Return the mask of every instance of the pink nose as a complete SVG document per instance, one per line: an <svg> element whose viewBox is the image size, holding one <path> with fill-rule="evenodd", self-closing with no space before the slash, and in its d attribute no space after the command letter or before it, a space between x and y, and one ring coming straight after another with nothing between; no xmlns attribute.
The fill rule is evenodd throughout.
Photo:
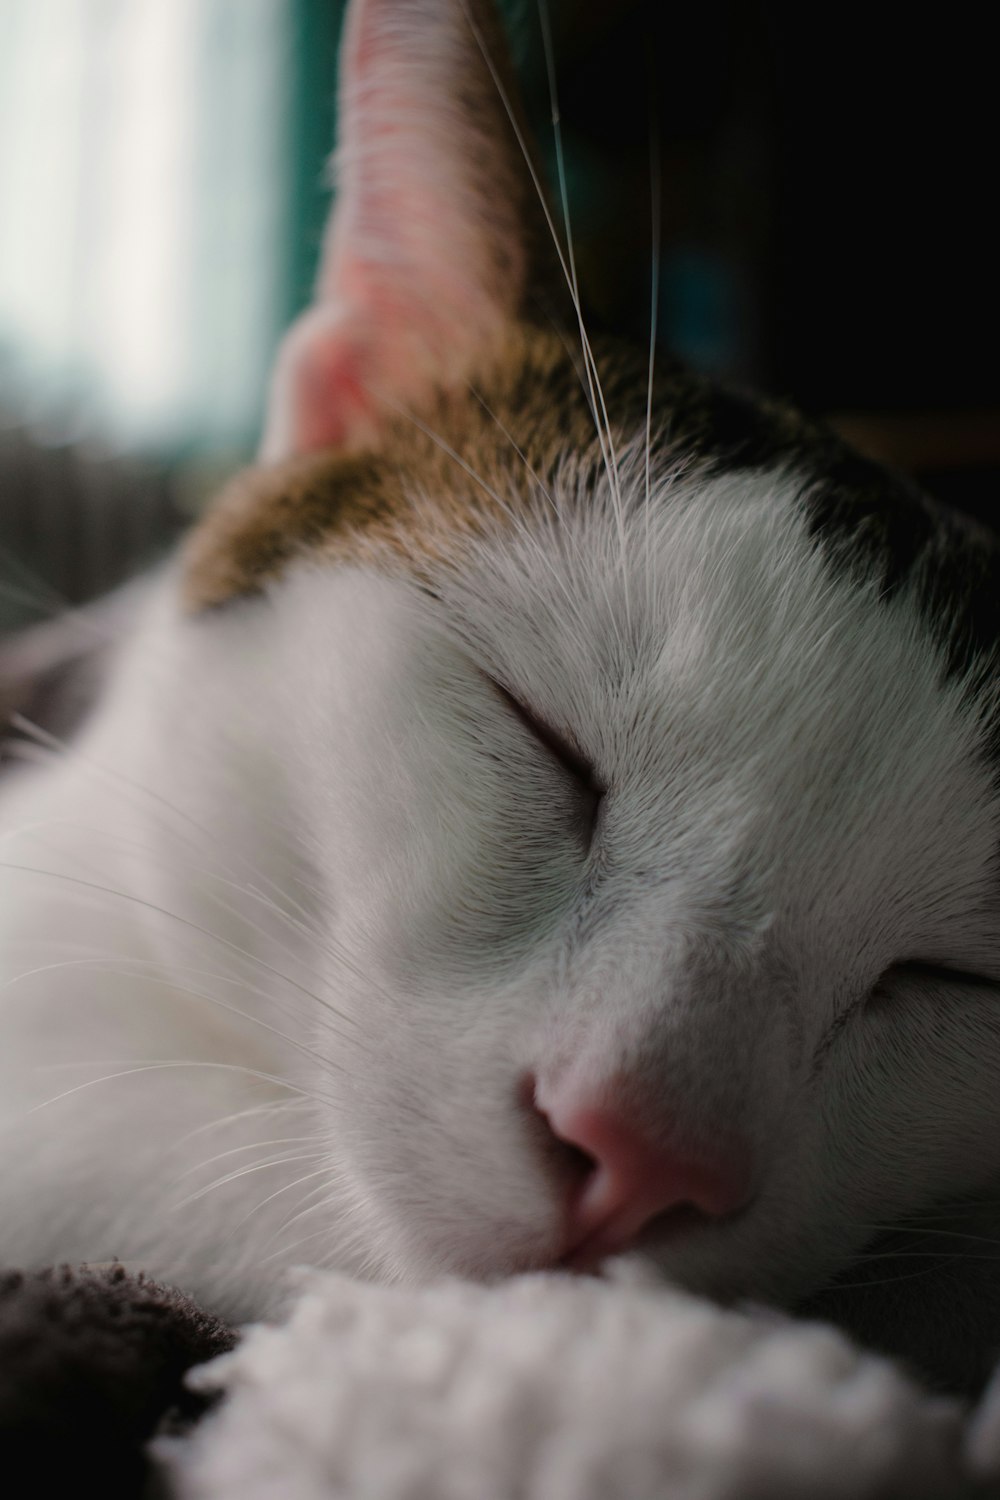
<svg viewBox="0 0 1000 1500"><path fill-rule="evenodd" d="M584 1105L574 1098L543 1103L536 1092L535 1107L555 1137L590 1158L592 1165L569 1199L565 1232L568 1245L567 1263L576 1267L591 1265L604 1256L627 1247L653 1218L684 1207L717 1219L742 1208L748 1198L749 1176L745 1161L712 1162L651 1140L629 1116L628 1105Z"/></svg>

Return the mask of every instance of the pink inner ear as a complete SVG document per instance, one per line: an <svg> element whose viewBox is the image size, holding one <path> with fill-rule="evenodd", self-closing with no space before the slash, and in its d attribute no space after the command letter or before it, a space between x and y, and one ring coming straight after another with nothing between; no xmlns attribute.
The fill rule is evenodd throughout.
<svg viewBox="0 0 1000 1500"><path fill-rule="evenodd" d="M273 377L266 430L260 456L274 461L330 446L341 446L362 441L374 430L372 399L368 390L368 358L363 336L353 328L349 308L335 304L316 304L297 320L282 343Z"/></svg>
<svg viewBox="0 0 1000 1500"><path fill-rule="evenodd" d="M315 302L288 332L276 364L262 457L280 459L328 446L360 446L377 438L379 424L394 412L420 405L434 385L459 383L491 350L520 303L524 279L517 146L481 45L497 49L496 33L482 0L352 0L346 22L340 82L340 142L337 155L338 195L327 231Z"/></svg>

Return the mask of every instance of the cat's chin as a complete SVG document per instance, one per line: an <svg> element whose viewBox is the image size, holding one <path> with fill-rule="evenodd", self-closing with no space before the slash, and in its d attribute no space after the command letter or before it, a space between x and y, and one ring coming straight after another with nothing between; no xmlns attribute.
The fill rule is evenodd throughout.
<svg viewBox="0 0 1000 1500"><path fill-rule="evenodd" d="M816 1293L851 1257L845 1252L833 1262L829 1253L801 1242L798 1255L781 1253L756 1238L753 1222L713 1222L692 1211L661 1216L629 1245L596 1254L597 1246L584 1246L552 1267L621 1283L651 1287L671 1285L721 1304L753 1302L787 1310Z"/></svg>
<svg viewBox="0 0 1000 1500"><path fill-rule="evenodd" d="M601 1226L574 1244L559 1258L561 1268L591 1274L610 1259L632 1252L650 1255L698 1235L701 1230L712 1227L711 1218L692 1205L683 1204L656 1216L640 1234L623 1239L616 1235L613 1224Z"/></svg>
<svg viewBox="0 0 1000 1500"><path fill-rule="evenodd" d="M837 1233L821 1232L807 1214L777 1213L760 1196L727 1216L715 1218L689 1206L679 1206L654 1217L624 1244L598 1229L575 1240L549 1216L489 1218L477 1213L400 1213L396 1207L370 1195L365 1201L366 1231L361 1239L366 1264L375 1278L418 1286L449 1276L490 1284L524 1273L554 1272L677 1287L721 1304L752 1301L789 1309L817 1292L857 1255L860 1245L845 1223Z"/></svg>
<svg viewBox="0 0 1000 1500"><path fill-rule="evenodd" d="M425 1284L447 1276L490 1284L521 1274L557 1272L650 1286L674 1285L717 1302L728 1302L752 1296L771 1301L774 1291L765 1288L716 1245L709 1251L695 1225L682 1235L676 1225L666 1237L661 1230L626 1247L601 1245L596 1239L566 1251L565 1244L538 1241L537 1236L496 1233L466 1244L416 1245L411 1242L393 1252L383 1239L381 1275L386 1279L414 1285Z"/></svg>

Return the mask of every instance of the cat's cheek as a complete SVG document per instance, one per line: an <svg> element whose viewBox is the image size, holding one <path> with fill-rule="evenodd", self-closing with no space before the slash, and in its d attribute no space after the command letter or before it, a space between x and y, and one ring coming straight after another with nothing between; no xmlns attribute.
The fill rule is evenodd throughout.
<svg viewBox="0 0 1000 1500"><path fill-rule="evenodd" d="M383 768L339 821L341 853L332 872L337 929L363 941L403 992L450 981L458 974L472 987L515 969L539 944L545 945L566 921L579 896L583 870L570 792L537 777L535 785L516 787L503 767L475 765L454 756L454 750L427 740L407 767Z"/></svg>
<svg viewBox="0 0 1000 1500"><path fill-rule="evenodd" d="M325 1115L332 1153L358 1211L355 1223L367 1254L380 1259L386 1273L415 1281L449 1272L483 1278L555 1263L561 1248L560 1200L518 1094L525 1046L530 1047L531 1010L544 1010L546 991L551 989L551 965L538 964L522 986L454 984L433 989L412 974L408 989L391 991L392 976L352 997L351 1010L358 1023L364 1065L337 1078Z"/></svg>
<svg viewBox="0 0 1000 1500"><path fill-rule="evenodd" d="M822 1167L831 1193L841 1204L844 1219L884 1221L928 1211L936 1203L975 1191L995 1178L995 1158L991 1148L1000 1130L1000 1098L995 1087L1000 1065L1000 1032L993 995L956 986L899 985L866 1006L859 1006L830 1049L817 1083L817 1105L827 1143Z"/></svg>
<svg viewBox="0 0 1000 1500"><path fill-rule="evenodd" d="M578 891L583 863L577 790L567 775L526 734L464 649L443 631L431 607L398 582L345 570L326 575L313 569L294 576L281 586L282 619L290 642L318 635L350 638L354 645L350 658L317 656L294 747L309 844L328 888L334 922L341 933L420 980L459 967L468 976L493 972L498 952L528 950L571 904Z"/></svg>

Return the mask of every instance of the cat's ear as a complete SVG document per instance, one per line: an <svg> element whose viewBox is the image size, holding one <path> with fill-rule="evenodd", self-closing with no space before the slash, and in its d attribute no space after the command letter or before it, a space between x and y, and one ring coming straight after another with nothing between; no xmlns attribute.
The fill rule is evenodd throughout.
<svg viewBox="0 0 1000 1500"><path fill-rule="evenodd" d="M400 409L413 410L435 386L464 381L497 342L522 303L541 209L529 172L499 26L487 0L350 0L341 51L338 146L334 159L336 195L324 242L314 302L287 333L276 363L262 453L264 460L279 460L330 446L357 448L376 437L380 423Z"/></svg>

